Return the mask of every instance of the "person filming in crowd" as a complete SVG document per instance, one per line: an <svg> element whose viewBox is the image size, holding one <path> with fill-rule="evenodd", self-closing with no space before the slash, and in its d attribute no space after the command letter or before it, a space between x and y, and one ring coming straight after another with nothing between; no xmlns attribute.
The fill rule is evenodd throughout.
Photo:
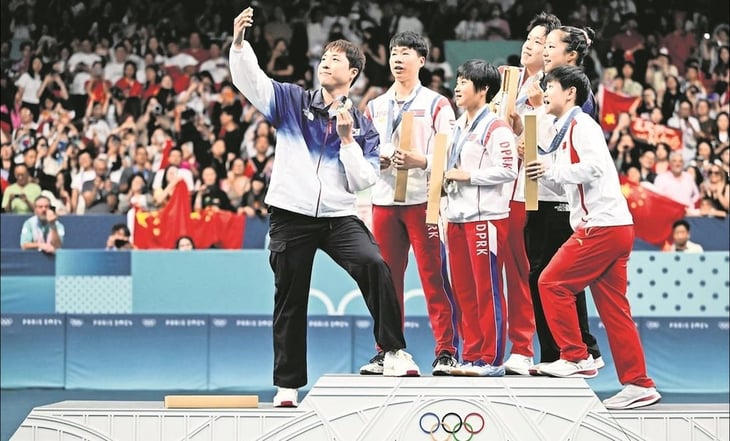
<svg viewBox="0 0 730 441"><path fill-rule="evenodd" d="M58 219L54 208L49 198L45 196L38 196L34 202L34 211L35 215L27 219L21 228L20 245L23 250L36 250L48 254L55 254L56 250L62 247L63 239L65 235L65 230L63 225Z"/></svg>

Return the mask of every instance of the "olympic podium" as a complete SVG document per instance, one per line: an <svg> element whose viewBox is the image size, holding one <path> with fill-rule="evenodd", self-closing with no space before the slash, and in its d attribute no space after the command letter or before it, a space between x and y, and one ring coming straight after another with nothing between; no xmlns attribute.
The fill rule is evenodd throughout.
<svg viewBox="0 0 730 441"><path fill-rule="evenodd" d="M10 441L82 440L87 441L267 441L281 440L328 441L504 440L515 441L593 441L606 440L641 441L730 440L730 414L728 404L702 405L659 404L642 409L623 411L607 411L585 380L536 377L466 378L428 376L415 378L369 377L354 375L326 375L321 377L296 409L276 409L265 403L254 409L166 409L162 402L67 401L34 408Z"/></svg>

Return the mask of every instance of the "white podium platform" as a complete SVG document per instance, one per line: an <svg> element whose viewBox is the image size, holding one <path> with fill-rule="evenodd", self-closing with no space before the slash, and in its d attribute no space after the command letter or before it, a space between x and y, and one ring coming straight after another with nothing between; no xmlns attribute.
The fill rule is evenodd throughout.
<svg viewBox="0 0 730 441"><path fill-rule="evenodd" d="M67 401L34 408L10 441L265 441L282 440L325 441L413 441L419 440L590 441L608 440L635 441L730 441L730 410L728 404L707 405L657 405L631 411L607 411L584 380L536 377L466 378L442 377L401 378L348 375L326 375L319 379L297 409L276 409L265 403L256 409L165 409L162 402Z"/></svg>

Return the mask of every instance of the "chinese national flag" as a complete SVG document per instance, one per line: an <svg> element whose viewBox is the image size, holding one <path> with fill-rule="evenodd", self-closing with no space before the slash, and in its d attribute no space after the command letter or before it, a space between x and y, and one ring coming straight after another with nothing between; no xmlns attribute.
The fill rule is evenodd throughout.
<svg viewBox="0 0 730 441"><path fill-rule="evenodd" d="M601 109L600 122L602 127L605 132L611 132L616 126L619 114L623 112L629 112L630 107L640 98L628 96L610 91L602 87L603 95L603 99Z"/></svg>
<svg viewBox="0 0 730 441"><path fill-rule="evenodd" d="M622 191L627 200L628 206L634 220L634 227L636 236L646 242L661 247L671 239L672 229L672 223L685 217L685 209L684 205L640 185L629 181L621 176Z"/></svg>
<svg viewBox="0 0 730 441"><path fill-rule="evenodd" d="M200 249L214 247L224 249L241 249L243 244L243 240L245 229L246 216L241 214L235 214L226 210L216 210L207 208L199 212L195 212L191 214L190 233L196 247Z"/></svg>
<svg viewBox="0 0 730 441"><path fill-rule="evenodd" d="M191 208L189 194L185 182L181 180L176 184L173 193L168 202L159 212L135 212L134 239L135 246L140 249L169 249L174 248L176 242L179 237L188 234Z"/></svg>

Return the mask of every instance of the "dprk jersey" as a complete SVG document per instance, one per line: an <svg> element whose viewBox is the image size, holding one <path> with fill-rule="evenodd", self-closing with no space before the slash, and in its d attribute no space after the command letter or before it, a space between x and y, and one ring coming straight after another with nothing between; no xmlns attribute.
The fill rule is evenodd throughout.
<svg viewBox="0 0 730 441"><path fill-rule="evenodd" d="M487 220L495 220L507 218L509 214L509 208L514 182L517 176L517 154L514 135L510 127L493 113L485 105L473 120L467 124L467 113L463 114L456 122L448 155L447 170L456 168L470 172L470 182L451 182L445 184L447 197L446 216L449 222L460 223Z"/></svg>

